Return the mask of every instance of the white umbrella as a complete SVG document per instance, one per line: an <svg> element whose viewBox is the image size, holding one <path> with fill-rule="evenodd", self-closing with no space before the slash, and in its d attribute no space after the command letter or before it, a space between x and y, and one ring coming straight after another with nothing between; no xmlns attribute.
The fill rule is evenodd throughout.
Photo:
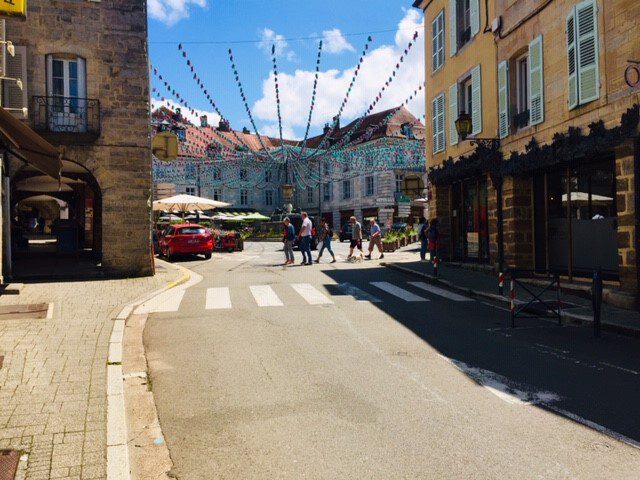
<svg viewBox="0 0 640 480"><path fill-rule="evenodd" d="M153 202L153 211L159 211L182 212L188 212L194 210L209 210L217 208L230 206L230 204L201 197L183 194L174 196L158 200Z"/></svg>

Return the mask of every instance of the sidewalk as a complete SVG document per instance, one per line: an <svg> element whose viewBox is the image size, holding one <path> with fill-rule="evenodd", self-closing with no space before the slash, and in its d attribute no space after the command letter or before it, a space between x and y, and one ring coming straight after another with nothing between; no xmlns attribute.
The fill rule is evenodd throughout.
<svg viewBox="0 0 640 480"><path fill-rule="evenodd" d="M155 277L114 280L25 284L18 295L0 295L0 306L32 304L54 304L49 309L49 318L34 319L25 314L25 319L0 319L0 355L5 357L0 364L0 448L20 449L23 458L16 478L32 480L54 478L75 479L106 479L107 362L109 343L114 319L123 305L133 302L147 293L163 287L180 277L181 271L159 266Z"/></svg>
<svg viewBox="0 0 640 480"><path fill-rule="evenodd" d="M419 276L423 279L462 293L490 301L501 303L508 308L509 304L509 280L507 275L505 282L503 297L498 295L498 281L497 276L482 272L440 263L437 278L433 276L433 265L429 262L420 262L418 253L410 250L405 250L395 257L391 255L385 266L402 272ZM636 336L640 336L640 311L622 309L603 303L602 307L601 320L603 329ZM562 291L562 302L570 304L563 312L563 320L571 322L585 324L592 324L593 318L591 299ZM517 291L517 299L527 301L532 298L520 287ZM555 299L555 291L552 291L542 297L551 300ZM537 292L543 288L532 284L532 290Z"/></svg>

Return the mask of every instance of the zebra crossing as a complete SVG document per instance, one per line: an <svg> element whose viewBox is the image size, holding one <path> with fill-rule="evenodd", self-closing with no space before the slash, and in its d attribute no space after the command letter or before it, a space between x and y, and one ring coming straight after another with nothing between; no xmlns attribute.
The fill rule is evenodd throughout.
<svg viewBox="0 0 640 480"><path fill-rule="evenodd" d="M279 308L289 305L327 306L335 303L333 297L350 298L356 301L375 304L399 300L403 303L423 303L431 301L431 295L455 302L468 302L472 299L424 282L408 282L399 284L383 281L372 281L362 287L373 289L374 294L349 283L342 283L329 286L328 290L332 293L308 283L302 283L267 285L250 285L246 287L212 287L205 290L204 309L212 311L231 311L234 306L268 308ZM145 303L136 313L166 313L179 311L185 296L185 289L161 295ZM412 287L420 293L409 290L407 286ZM246 297L246 289L250 295Z"/></svg>

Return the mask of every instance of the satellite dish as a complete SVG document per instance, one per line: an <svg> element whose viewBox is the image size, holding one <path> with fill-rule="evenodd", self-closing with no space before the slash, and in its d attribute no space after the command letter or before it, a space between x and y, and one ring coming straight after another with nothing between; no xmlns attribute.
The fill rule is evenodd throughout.
<svg viewBox="0 0 640 480"><path fill-rule="evenodd" d="M177 159L178 155L178 138L173 132L160 132L152 139L152 152L155 157L163 161L172 161Z"/></svg>

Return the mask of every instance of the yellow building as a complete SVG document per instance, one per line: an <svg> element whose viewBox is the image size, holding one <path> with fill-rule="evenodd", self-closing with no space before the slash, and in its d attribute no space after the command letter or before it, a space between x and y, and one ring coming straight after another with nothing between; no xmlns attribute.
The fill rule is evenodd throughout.
<svg viewBox="0 0 640 480"><path fill-rule="evenodd" d="M426 104L427 168L438 167L467 156L475 157L476 147L468 140L474 138L493 138L497 136L496 44L487 21L494 16L493 3L476 0L417 0L412 4L425 12ZM439 220L442 239L442 253L446 258L484 262L490 262L488 204L490 184L483 173L445 182L435 182L431 193L430 216ZM458 137L455 123L463 112L471 117L471 132L466 141Z"/></svg>

